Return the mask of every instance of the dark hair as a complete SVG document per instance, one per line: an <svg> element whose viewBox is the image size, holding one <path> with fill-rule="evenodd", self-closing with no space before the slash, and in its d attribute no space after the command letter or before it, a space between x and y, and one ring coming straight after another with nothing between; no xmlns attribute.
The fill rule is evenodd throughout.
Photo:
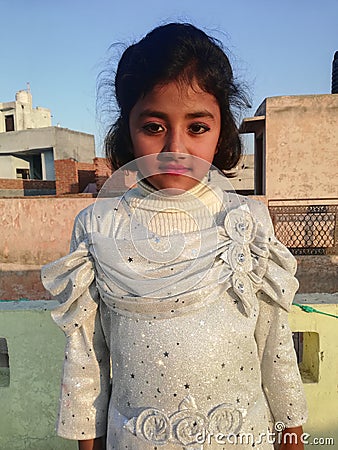
<svg viewBox="0 0 338 450"><path fill-rule="evenodd" d="M209 36L199 29L190 24L184 23L170 23L159 27L150 32L141 40L124 51L118 65L115 80L115 95L120 114L117 120L110 128L105 139L105 149L107 158L115 169L121 167L134 159L129 130L129 115L136 102L158 85L176 81L191 83L196 80L200 88L211 94L217 99L221 113L221 129L217 152L212 163L220 170L233 168L237 164L242 152L242 146L237 125L235 119L235 112L249 104L245 95L235 83L231 65L219 41Z"/></svg>

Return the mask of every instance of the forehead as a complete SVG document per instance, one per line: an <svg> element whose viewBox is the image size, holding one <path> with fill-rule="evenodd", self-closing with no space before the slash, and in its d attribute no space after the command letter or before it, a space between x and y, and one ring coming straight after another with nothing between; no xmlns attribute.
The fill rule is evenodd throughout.
<svg viewBox="0 0 338 450"><path fill-rule="evenodd" d="M132 112L136 110L159 108L162 110L188 111L192 110L207 109L214 113L219 112L219 106L215 97L211 94L205 91L195 82L190 83L174 81L169 83L156 85L154 88L139 99L132 110Z"/></svg>

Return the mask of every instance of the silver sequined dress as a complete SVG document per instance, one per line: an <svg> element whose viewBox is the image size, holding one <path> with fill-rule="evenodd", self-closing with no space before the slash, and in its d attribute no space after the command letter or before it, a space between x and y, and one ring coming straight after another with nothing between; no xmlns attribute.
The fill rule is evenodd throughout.
<svg viewBox="0 0 338 450"><path fill-rule="evenodd" d="M103 199L81 212L75 221L70 254L44 267L42 273L43 284L61 303L53 313L54 320L63 329L67 338L57 430L59 435L69 439L81 440L107 435L107 449L151 450L252 449L273 449L271 432L275 422L282 422L287 427L299 426L306 421L306 406L287 319L287 313L298 285L294 277L296 267L294 258L275 237L267 209L262 203L201 184L181 196L164 197L141 182L138 187L128 192L121 198Z"/></svg>

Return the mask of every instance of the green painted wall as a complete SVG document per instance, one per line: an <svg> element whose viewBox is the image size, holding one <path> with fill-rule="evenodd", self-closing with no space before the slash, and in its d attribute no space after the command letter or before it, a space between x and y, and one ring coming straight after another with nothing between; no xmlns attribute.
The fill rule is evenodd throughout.
<svg viewBox="0 0 338 450"><path fill-rule="evenodd" d="M338 316L338 294L297 294L296 302L312 307L323 313L329 314L333 316L316 313L307 313L294 306L289 316L290 328L295 332L302 332L309 336L304 336L304 343L303 366L312 372L312 376L307 379L304 385L309 411L309 418L304 428L306 432L310 434L309 442L314 443L307 448L315 448L314 439L323 438L332 439L335 444L317 445L319 449L338 449L338 392L337 388L338 372L338 349L337 330L338 320L334 316Z"/></svg>
<svg viewBox="0 0 338 450"><path fill-rule="evenodd" d="M55 306L55 302L33 301L35 302L0 302L0 338L6 338L8 347L10 371L10 383L8 387L0 387L0 450L74 450L78 447L75 442L64 440L55 435L54 426L57 410L64 343L63 333L53 323L50 317L50 310Z"/></svg>

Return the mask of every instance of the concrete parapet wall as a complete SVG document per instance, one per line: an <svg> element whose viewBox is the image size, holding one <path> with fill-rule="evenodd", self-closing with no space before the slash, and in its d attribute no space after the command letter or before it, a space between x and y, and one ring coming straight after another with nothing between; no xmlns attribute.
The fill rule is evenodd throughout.
<svg viewBox="0 0 338 450"><path fill-rule="evenodd" d="M40 278L40 266L63 256L69 252L69 245L74 219L78 212L96 200L91 196L74 197L50 198L41 197L35 198L0 198L0 209L2 213L0 217L1 234L0 239L0 299L15 300L22 298L34 299L50 299L49 293L43 288Z"/></svg>
<svg viewBox="0 0 338 450"><path fill-rule="evenodd" d="M56 160L74 158L79 161L91 163L95 153L94 136L89 134L67 129L65 128L50 126L51 127L36 128L22 130L9 133L0 133L0 151L14 154L23 150L45 149L54 148L54 156Z"/></svg>
<svg viewBox="0 0 338 450"><path fill-rule="evenodd" d="M296 276L300 284L299 293L334 293L338 292L338 255L308 255L306 256L298 256L296 257L298 265Z"/></svg>
<svg viewBox="0 0 338 450"><path fill-rule="evenodd" d="M18 300L22 298L33 300L47 300L51 299L50 293L43 287L41 280L41 265L25 265L0 263L0 300Z"/></svg>
<svg viewBox="0 0 338 450"><path fill-rule="evenodd" d="M0 209L2 213L0 217L1 236L0 241L0 263L26 265L42 265L59 258L68 253L70 240L74 219L78 212L85 208L95 201L93 197L86 194L76 196L23 198L0 198ZM265 198L255 197L263 202Z"/></svg>
<svg viewBox="0 0 338 450"><path fill-rule="evenodd" d="M72 227L74 219L78 212L92 203L96 199L86 196L75 197L47 198L42 197L36 198L0 198L0 209L2 213L0 219L1 232L0 245L0 263L7 263L25 265L41 265L61 257L68 253Z"/></svg>

